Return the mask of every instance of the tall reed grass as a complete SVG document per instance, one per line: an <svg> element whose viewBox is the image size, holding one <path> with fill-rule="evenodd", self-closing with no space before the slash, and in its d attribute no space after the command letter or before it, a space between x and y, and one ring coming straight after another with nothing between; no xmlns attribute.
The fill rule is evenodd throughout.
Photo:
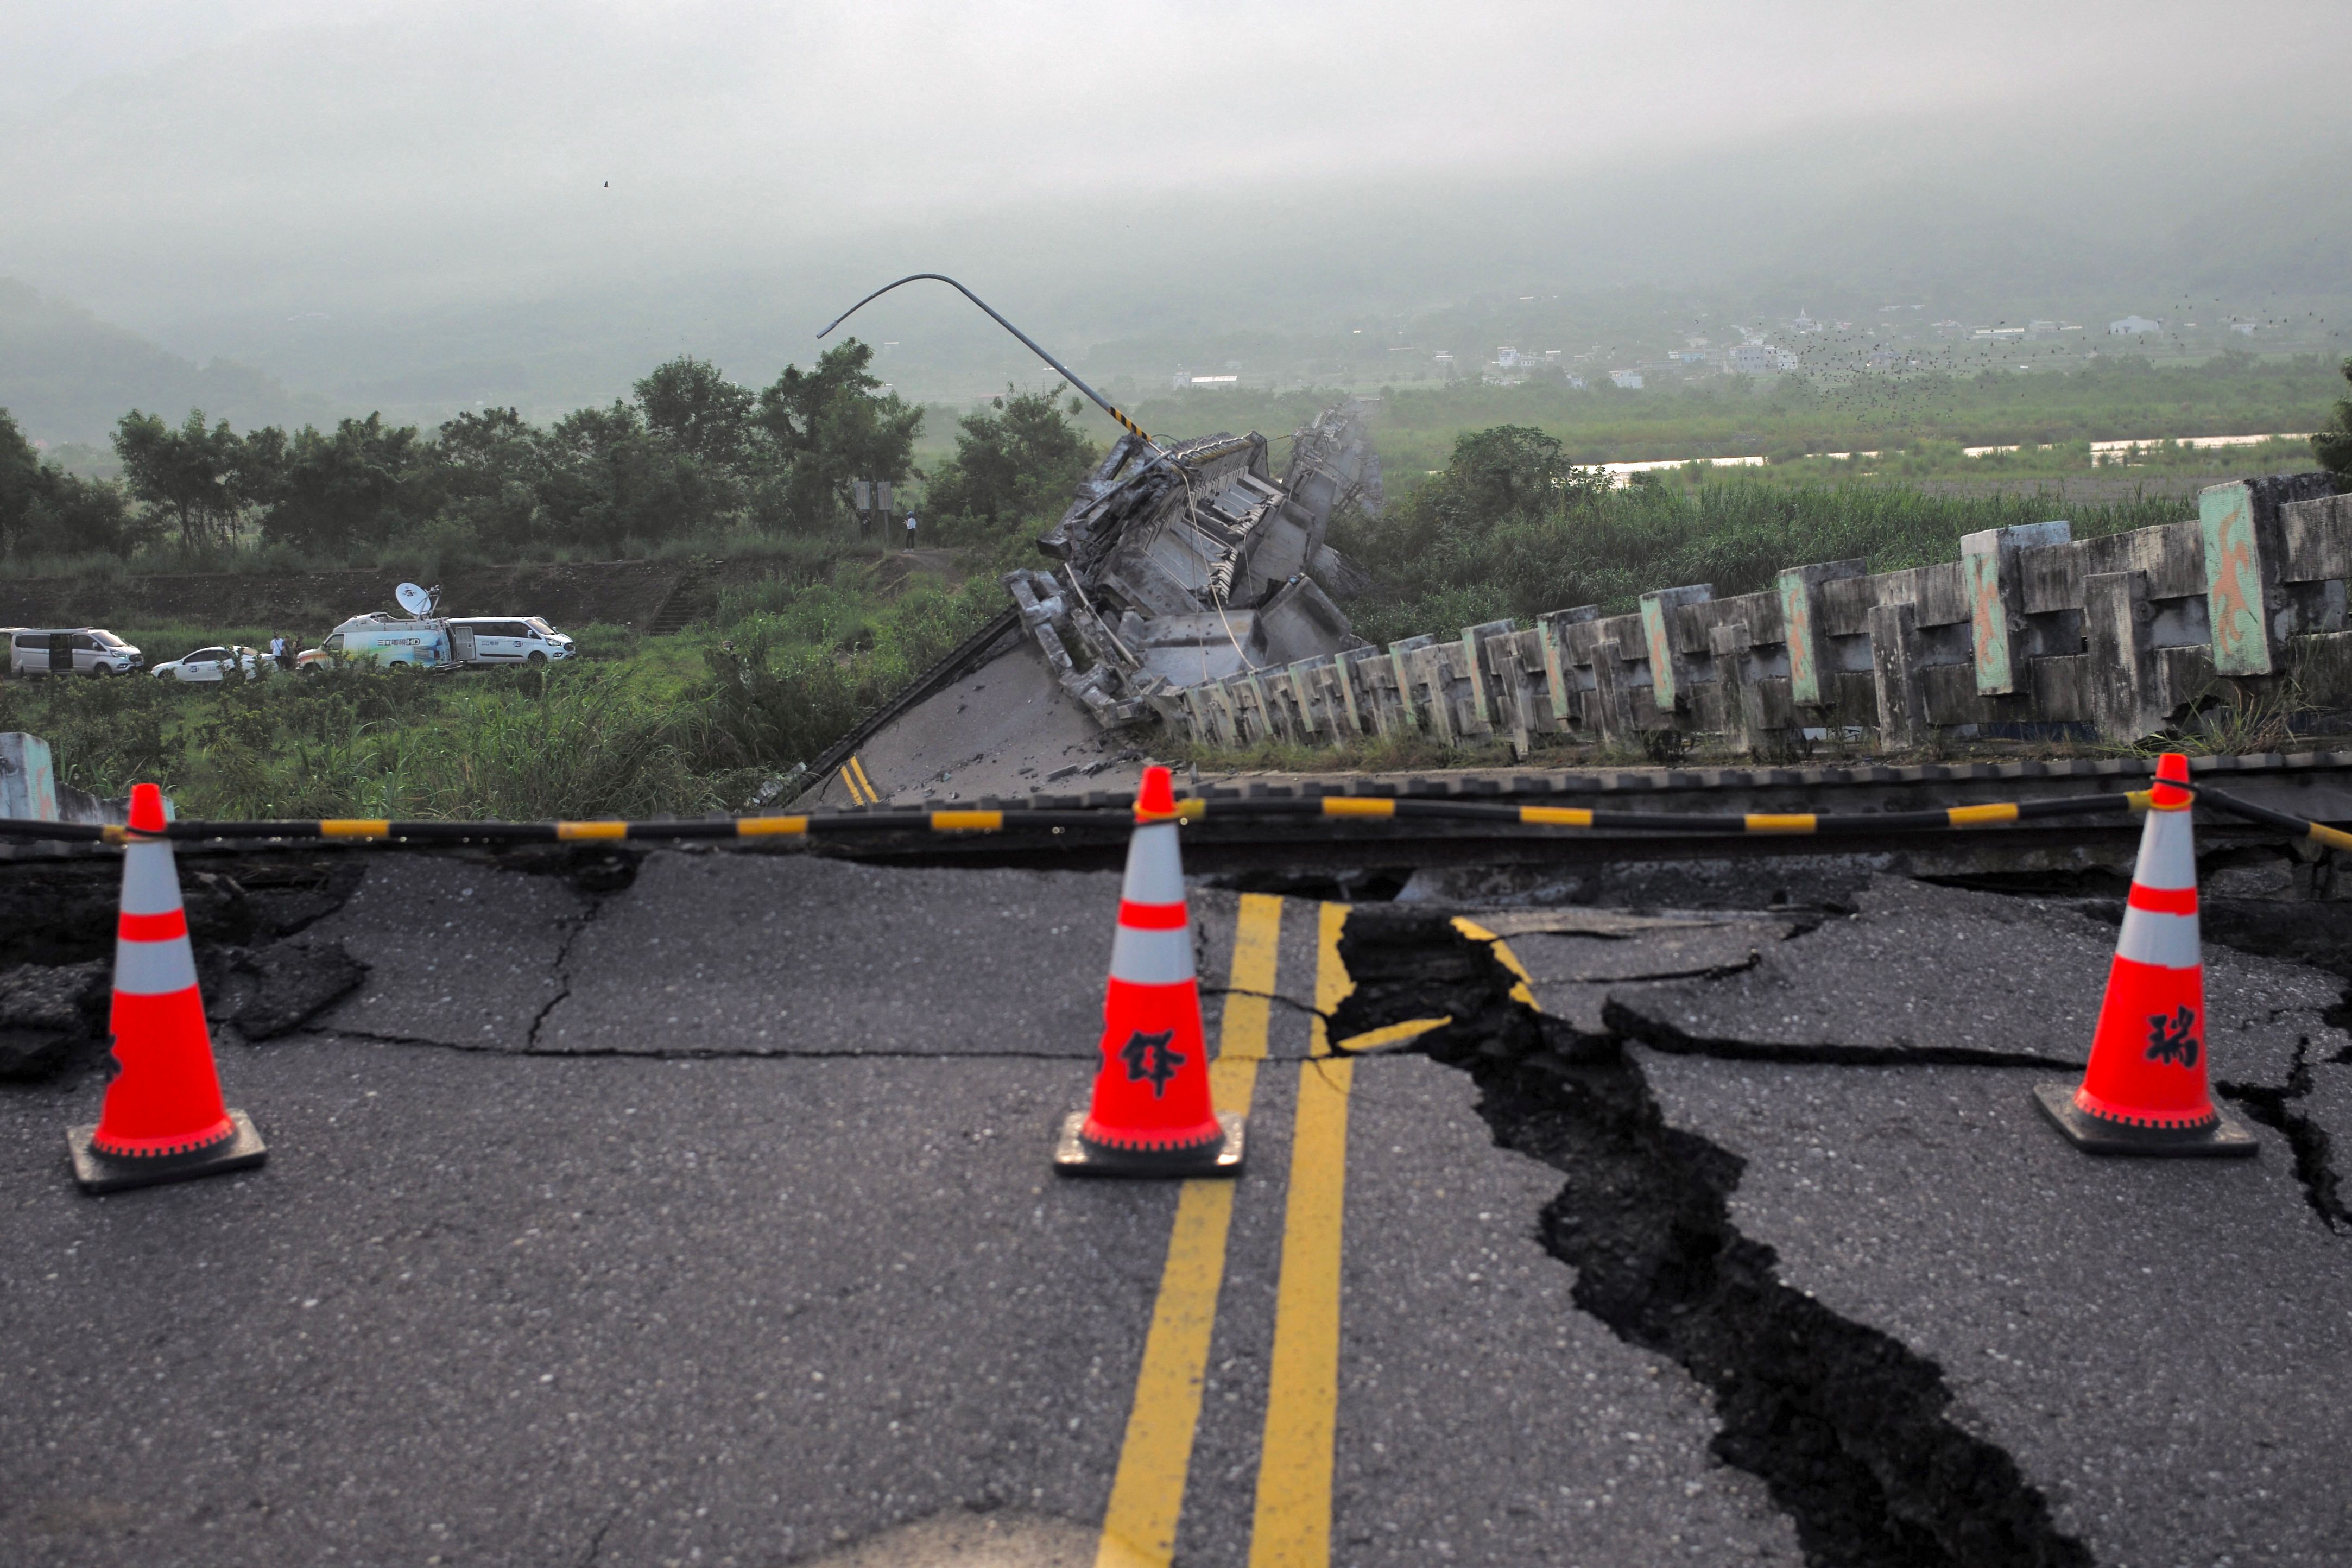
<svg viewBox="0 0 2352 1568"><path fill-rule="evenodd" d="M1879 572L1956 559L1961 534L2064 516L2079 539L2180 520L2186 510L2177 499L2150 499L2065 507L2039 496L1938 497L1897 485L1781 486L1733 480L1687 489L1663 482L1583 495L1555 510L1489 520L1481 526L1416 526L1410 504L1392 523L1353 520L1335 531L1338 544L1372 567L1383 584L1349 610L1359 634L1377 641L1592 603L1609 614L1629 612L1651 588L1706 583L1720 596L1763 589L1782 567L1858 557Z"/></svg>

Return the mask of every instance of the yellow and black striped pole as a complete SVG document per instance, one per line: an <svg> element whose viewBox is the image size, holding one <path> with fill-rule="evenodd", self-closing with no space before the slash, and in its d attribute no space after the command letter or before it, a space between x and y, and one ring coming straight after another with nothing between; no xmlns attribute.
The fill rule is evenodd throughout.
<svg viewBox="0 0 2352 1568"><path fill-rule="evenodd" d="M1033 830L1124 834L1130 825L1129 805L1111 795L1091 807L978 806L950 809L889 808L854 761L842 774L861 809L812 814L653 821L464 822L355 819L173 822L164 836L177 841L273 839L391 844L726 840L921 832L961 834ZM1696 813L1623 810L1411 796L1338 795L1273 798L1179 800L1176 816L1185 823L1314 818L1333 825L1441 820L1652 837L1834 835L1980 829L2077 816L2146 810L2149 793L2144 790L1890 812L1830 813ZM2333 848L2352 852L2352 833L2235 799L2208 786L2195 787L2205 803ZM0 838L127 844L131 834L124 826L0 818Z"/></svg>

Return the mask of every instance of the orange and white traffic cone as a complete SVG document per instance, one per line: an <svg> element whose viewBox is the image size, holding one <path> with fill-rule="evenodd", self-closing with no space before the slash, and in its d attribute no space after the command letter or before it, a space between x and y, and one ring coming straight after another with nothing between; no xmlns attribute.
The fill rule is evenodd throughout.
<svg viewBox="0 0 2352 1568"><path fill-rule="evenodd" d="M86 1192L103 1193L248 1168L264 1163L267 1150L248 1117L224 1107L173 858L159 787L141 783L131 792L129 828L134 837L126 844L110 1028L119 1071L107 1089L99 1123L68 1130L76 1179Z"/></svg>
<svg viewBox="0 0 2352 1568"><path fill-rule="evenodd" d="M1055 1168L1067 1173L1181 1177L1237 1174L1243 1163L1244 1118L1216 1113L1213 1103L1178 838L1177 814L1169 769L1147 768L1136 803L1105 1007L1106 1025L1090 1110L1066 1118L1055 1155Z"/></svg>
<svg viewBox="0 0 2352 1568"><path fill-rule="evenodd" d="M2210 1097L2190 792L2174 786L2189 781L2188 758L2167 752L2159 762L2127 903L2084 1078L2078 1088L2050 1082L2036 1086L2035 1098L2066 1137L2088 1152L2188 1156L2252 1155L2259 1145L2243 1126L2221 1111Z"/></svg>

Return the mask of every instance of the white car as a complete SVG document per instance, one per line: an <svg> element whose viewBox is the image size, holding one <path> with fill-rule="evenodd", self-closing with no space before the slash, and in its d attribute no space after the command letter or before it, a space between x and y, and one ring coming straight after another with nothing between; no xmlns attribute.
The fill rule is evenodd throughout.
<svg viewBox="0 0 2352 1568"><path fill-rule="evenodd" d="M216 683L225 680L232 670L241 671L244 680L255 680L272 661L254 648L241 645L202 647L180 658L155 666L152 675L191 683Z"/></svg>

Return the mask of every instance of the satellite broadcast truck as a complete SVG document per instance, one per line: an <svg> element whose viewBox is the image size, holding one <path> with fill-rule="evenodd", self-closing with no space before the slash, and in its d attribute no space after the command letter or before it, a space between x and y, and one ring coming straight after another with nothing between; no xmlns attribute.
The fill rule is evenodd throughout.
<svg viewBox="0 0 2352 1568"><path fill-rule="evenodd" d="M440 617L436 613L438 593L413 584L401 584L395 595L406 616L375 612L350 618L336 626L320 647L299 654L297 667L308 672L337 660L364 661L395 670L422 670L514 664L539 666L575 657L574 641L537 616Z"/></svg>

